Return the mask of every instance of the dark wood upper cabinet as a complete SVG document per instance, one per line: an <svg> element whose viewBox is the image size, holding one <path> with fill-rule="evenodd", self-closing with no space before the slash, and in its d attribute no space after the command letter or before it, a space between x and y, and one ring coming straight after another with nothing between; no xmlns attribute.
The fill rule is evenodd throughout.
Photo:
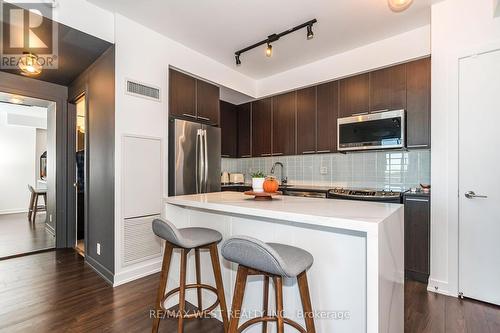
<svg viewBox="0 0 500 333"><path fill-rule="evenodd" d="M426 283L428 279L430 271L430 197L424 194L420 195L416 194L405 195L404 202L404 213L405 217L404 221L405 243L405 273L406 277L415 280Z"/></svg>
<svg viewBox="0 0 500 333"><path fill-rule="evenodd" d="M246 103L238 106L238 157L252 157L251 144L251 103Z"/></svg>
<svg viewBox="0 0 500 333"><path fill-rule="evenodd" d="M338 91L339 85L338 81L333 81L317 86L317 152L321 153L336 152L337 150L337 126L338 112L339 96Z"/></svg>
<svg viewBox="0 0 500 333"><path fill-rule="evenodd" d="M271 152L272 150L271 145L272 123L272 98L266 98L252 102L252 154L254 157L263 156L271 156Z"/></svg>
<svg viewBox="0 0 500 333"><path fill-rule="evenodd" d="M219 125L219 105L220 107L219 98L220 98L219 87L204 81L196 80L196 84L197 88L196 90L197 112L197 117L201 120L209 122L212 125Z"/></svg>
<svg viewBox="0 0 500 333"><path fill-rule="evenodd" d="M407 148L430 148L431 112L431 58L426 58L415 61L406 64L407 98Z"/></svg>
<svg viewBox="0 0 500 333"><path fill-rule="evenodd" d="M339 117L347 117L361 113L368 113L370 108L369 102L370 94L370 77L369 73L365 73L340 80L339 96L340 100L339 107Z"/></svg>
<svg viewBox="0 0 500 333"><path fill-rule="evenodd" d="M237 136L238 118L238 110L237 106L230 103L224 101L220 101L220 117L221 139L221 157L237 157L238 135Z"/></svg>
<svg viewBox="0 0 500 333"><path fill-rule="evenodd" d="M296 91L284 94L273 97L272 120L273 124L272 139L272 155L291 155L296 154L296 146L295 142L296 134Z"/></svg>
<svg viewBox="0 0 500 333"><path fill-rule="evenodd" d="M169 69L169 115L196 117L196 79L190 76L172 69Z"/></svg>
<svg viewBox="0 0 500 333"><path fill-rule="evenodd" d="M406 109L406 65L403 64L382 69L376 71L370 72L370 111L393 110Z"/></svg>
<svg viewBox="0 0 500 333"><path fill-rule="evenodd" d="M297 91L297 153L300 154L314 153L316 149L316 87L302 89Z"/></svg>

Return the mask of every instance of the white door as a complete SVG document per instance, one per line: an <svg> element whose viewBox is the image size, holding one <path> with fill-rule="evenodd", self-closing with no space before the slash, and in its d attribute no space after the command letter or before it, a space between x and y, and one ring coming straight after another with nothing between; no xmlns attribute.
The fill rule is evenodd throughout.
<svg viewBox="0 0 500 333"><path fill-rule="evenodd" d="M500 305L500 137L500 50L460 59L459 92L459 290L464 296Z"/></svg>

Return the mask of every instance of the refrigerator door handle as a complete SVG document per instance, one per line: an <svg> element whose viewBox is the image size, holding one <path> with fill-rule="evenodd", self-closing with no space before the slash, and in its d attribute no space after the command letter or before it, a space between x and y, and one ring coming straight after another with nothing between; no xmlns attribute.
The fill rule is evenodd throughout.
<svg viewBox="0 0 500 333"><path fill-rule="evenodd" d="M204 145L203 143L204 149L204 193L207 193L208 191L208 155L207 132L204 128L203 133L203 139Z"/></svg>
<svg viewBox="0 0 500 333"><path fill-rule="evenodd" d="M202 174L203 168L202 161L203 163L202 154L203 147L201 138L202 132L201 128L197 130L196 141L196 173L195 171L196 177L195 181L196 183L196 193L202 193L202 180L203 182Z"/></svg>

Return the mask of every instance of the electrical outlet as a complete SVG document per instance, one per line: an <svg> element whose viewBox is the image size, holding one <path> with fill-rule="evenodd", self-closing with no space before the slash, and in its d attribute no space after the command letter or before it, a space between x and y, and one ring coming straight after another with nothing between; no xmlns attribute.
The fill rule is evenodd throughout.
<svg viewBox="0 0 500 333"><path fill-rule="evenodd" d="M328 173L328 168L326 167L320 167L320 174L324 175Z"/></svg>
<svg viewBox="0 0 500 333"><path fill-rule="evenodd" d="M101 244L99 243L97 243L97 247L96 249L97 255L101 255Z"/></svg>
<svg viewBox="0 0 500 333"><path fill-rule="evenodd" d="M52 214L49 214L49 222L52 222Z"/></svg>

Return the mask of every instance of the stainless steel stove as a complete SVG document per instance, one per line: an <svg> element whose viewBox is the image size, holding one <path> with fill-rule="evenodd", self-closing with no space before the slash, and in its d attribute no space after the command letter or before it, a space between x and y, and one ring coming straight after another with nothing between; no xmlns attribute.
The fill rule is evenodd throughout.
<svg viewBox="0 0 500 333"><path fill-rule="evenodd" d="M402 193L397 191L387 190L360 189L335 188L328 191L327 198L334 199L358 200L383 202L398 203L402 203Z"/></svg>

